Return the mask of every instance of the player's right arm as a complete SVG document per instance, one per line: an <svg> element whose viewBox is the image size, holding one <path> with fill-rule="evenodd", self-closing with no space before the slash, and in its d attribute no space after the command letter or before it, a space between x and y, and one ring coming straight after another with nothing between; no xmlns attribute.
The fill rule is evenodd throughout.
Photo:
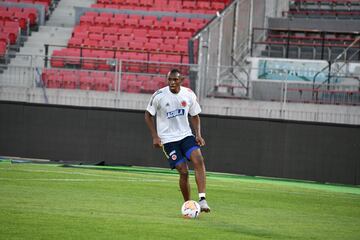
<svg viewBox="0 0 360 240"><path fill-rule="evenodd" d="M158 135L155 127L155 123L154 118L146 109L145 114L145 120L146 124L150 131L152 138L153 142L153 146L157 148L161 147L162 146L160 137Z"/></svg>
<svg viewBox="0 0 360 240"><path fill-rule="evenodd" d="M160 137L158 136L157 131L155 126L155 122L154 117L156 115L158 100L157 96L161 94L161 92L159 89L158 91L154 93L146 109L145 114L145 120L146 124L150 131L152 138L153 142L153 146L158 148L162 146Z"/></svg>

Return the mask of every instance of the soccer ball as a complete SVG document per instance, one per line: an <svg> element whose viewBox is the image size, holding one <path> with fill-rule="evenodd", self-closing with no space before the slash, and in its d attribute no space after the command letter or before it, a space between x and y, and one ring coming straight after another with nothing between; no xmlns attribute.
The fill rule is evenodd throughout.
<svg viewBox="0 0 360 240"><path fill-rule="evenodd" d="M181 208L181 212L183 216L183 217L188 218L197 218L199 216L200 212L201 211L200 206L197 202L193 200L185 201Z"/></svg>

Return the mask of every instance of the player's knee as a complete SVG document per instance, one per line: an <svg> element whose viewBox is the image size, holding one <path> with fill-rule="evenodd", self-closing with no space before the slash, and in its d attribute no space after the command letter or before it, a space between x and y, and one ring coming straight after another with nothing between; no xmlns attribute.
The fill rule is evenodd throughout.
<svg viewBox="0 0 360 240"><path fill-rule="evenodd" d="M182 178L188 178L189 174L189 173L188 169L183 169L179 170L179 173Z"/></svg>
<svg viewBox="0 0 360 240"><path fill-rule="evenodd" d="M202 155L198 155L194 156L192 160L195 167L200 167L204 165L204 159Z"/></svg>

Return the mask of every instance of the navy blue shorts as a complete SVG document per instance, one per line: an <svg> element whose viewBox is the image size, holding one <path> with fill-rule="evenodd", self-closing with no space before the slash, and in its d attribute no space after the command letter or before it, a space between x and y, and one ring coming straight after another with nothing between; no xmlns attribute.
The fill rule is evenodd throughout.
<svg viewBox="0 0 360 240"><path fill-rule="evenodd" d="M200 146L196 143L195 138L194 136L189 136L179 141L167 143L163 145L163 149L165 154L168 159L169 164L172 170L173 169L177 166L177 165L181 163L186 162L186 159L190 160L191 153L195 150L200 148Z"/></svg>

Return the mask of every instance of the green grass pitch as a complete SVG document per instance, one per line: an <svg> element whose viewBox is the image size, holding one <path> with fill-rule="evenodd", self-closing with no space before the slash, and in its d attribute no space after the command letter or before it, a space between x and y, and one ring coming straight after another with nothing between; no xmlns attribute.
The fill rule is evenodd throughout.
<svg viewBox="0 0 360 240"><path fill-rule="evenodd" d="M213 211L209 214L202 213L198 219L183 219L180 213L182 198L178 186L178 177L175 171L163 169L124 167L82 167L72 168L49 164L15 164L4 160L0 165L0 239L152 239L203 239L207 240L216 239L316 239L327 240L332 239L351 240L360 239L360 187L340 186L239 176L224 174L208 173L207 200ZM197 200L195 178L191 174L192 197Z"/></svg>

